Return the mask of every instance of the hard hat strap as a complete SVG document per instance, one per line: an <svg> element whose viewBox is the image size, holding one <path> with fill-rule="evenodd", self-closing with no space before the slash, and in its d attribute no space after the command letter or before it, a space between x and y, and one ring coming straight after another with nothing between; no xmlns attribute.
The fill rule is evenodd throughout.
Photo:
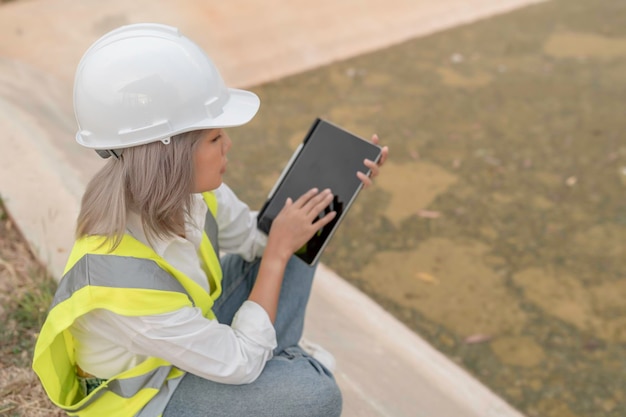
<svg viewBox="0 0 626 417"><path fill-rule="evenodd" d="M118 149L114 150L113 149L109 150L95 150L96 152L101 158L106 159L112 156L113 156L117 159L120 159L123 149Z"/></svg>

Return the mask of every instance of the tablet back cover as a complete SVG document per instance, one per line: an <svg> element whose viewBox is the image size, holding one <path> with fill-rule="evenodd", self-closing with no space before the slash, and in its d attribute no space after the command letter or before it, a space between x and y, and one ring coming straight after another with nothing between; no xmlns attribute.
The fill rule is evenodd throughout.
<svg viewBox="0 0 626 417"><path fill-rule="evenodd" d="M272 222L284 205L288 197L295 200L312 188L324 189L331 188L335 199L321 216L330 211L337 211L337 215L333 221L318 232L296 255L309 264L316 262L328 241L345 215L363 185L356 175L357 170L369 175L369 170L363 164L364 159L378 161L381 151L379 147L352 134L324 120L317 119L313 124L308 134L279 179L258 216L258 228L268 234Z"/></svg>

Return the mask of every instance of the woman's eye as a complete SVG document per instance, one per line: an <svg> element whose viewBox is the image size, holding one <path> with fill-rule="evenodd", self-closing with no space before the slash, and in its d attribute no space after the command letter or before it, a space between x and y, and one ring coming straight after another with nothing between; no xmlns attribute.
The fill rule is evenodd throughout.
<svg viewBox="0 0 626 417"><path fill-rule="evenodd" d="M221 140L221 135L219 135L215 137L212 141L213 142L217 142L220 138Z"/></svg>

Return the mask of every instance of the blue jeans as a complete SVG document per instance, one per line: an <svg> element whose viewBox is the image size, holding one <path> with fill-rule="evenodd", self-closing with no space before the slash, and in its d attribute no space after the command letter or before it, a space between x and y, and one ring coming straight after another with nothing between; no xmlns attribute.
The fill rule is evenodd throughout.
<svg viewBox="0 0 626 417"><path fill-rule="evenodd" d="M331 373L299 347L298 343L302 336L305 312L316 267L310 267L297 258L292 257L287 266L281 291L275 324L278 345L258 379L247 385L230 385L213 382L188 373L179 384L163 414L164 417L232 416L279 417L331 417L340 415L342 404L341 394ZM260 260L249 263L235 255L227 255L221 259L223 274L223 291L213 310L221 323L230 324L236 312L248 296L256 279Z"/></svg>

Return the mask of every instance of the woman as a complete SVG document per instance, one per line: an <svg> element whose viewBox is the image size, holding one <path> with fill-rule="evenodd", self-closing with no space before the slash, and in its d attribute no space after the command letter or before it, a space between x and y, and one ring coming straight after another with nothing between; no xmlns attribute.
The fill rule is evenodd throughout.
<svg viewBox="0 0 626 417"><path fill-rule="evenodd" d="M266 236L256 229L256 216L222 181L231 141L224 128L245 124L258 112L259 100L253 93L226 87L212 62L197 45L171 27L153 24L136 24L120 28L97 40L84 55L77 69L74 88L74 106L79 128L76 141L110 159L87 185L77 223L77 239L36 347L33 366L53 402L75 416L335 416L341 413L341 395L329 369L299 347L306 305L315 271L291 255L336 216L334 211L317 220L317 216L333 200L330 190L311 190L296 200L288 200ZM366 161L372 177L378 174L378 164ZM368 186L372 180L359 172L361 180ZM219 258L220 250L229 254Z"/></svg>

